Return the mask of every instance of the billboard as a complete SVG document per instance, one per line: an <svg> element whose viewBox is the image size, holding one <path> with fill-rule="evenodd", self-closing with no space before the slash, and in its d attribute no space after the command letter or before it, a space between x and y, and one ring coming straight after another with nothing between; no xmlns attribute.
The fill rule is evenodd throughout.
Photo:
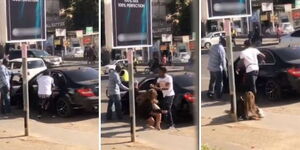
<svg viewBox="0 0 300 150"><path fill-rule="evenodd" d="M114 0L111 2L112 14L112 30L113 34L112 36L113 48L119 48L140 47L150 47L152 44L152 17L151 4L152 6L151 0Z"/></svg>
<svg viewBox="0 0 300 150"><path fill-rule="evenodd" d="M45 8L45 0L6 0L7 32L7 42L11 42L32 41L42 41L46 40L46 30L45 25L46 27Z"/></svg>
<svg viewBox="0 0 300 150"><path fill-rule="evenodd" d="M208 15L208 19L219 19L230 18L243 17L247 17L251 16L251 0L225 0L227 1L221 0L207 0Z"/></svg>

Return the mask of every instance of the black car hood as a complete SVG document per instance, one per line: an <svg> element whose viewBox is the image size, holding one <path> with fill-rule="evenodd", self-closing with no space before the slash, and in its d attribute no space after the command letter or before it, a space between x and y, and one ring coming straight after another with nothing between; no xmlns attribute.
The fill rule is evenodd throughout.
<svg viewBox="0 0 300 150"><path fill-rule="evenodd" d="M191 91L191 92L195 90L195 87L193 86L190 86L186 87L182 87L184 90Z"/></svg>
<svg viewBox="0 0 300 150"><path fill-rule="evenodd" d="M294 60L287 61L285 62L291 64L296 65L300 65L300 59L298 59Z"/></svg>

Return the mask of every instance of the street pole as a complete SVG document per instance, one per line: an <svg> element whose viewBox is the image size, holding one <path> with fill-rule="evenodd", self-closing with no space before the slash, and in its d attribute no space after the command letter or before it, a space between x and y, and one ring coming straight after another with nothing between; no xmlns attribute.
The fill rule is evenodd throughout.
<svg viewBox="0 0 300 150"><path fill-rule="evenodd" d="M27 49L28 43L23 43L22 46L22 68L23 86L23 95L24 113L24 122L25 136L29 136L29 104L28 86L27 71Z"/></svg>
<svg viewBox="0 0 300 150"><path fill-rule="evenodd" d="M232 19L228 20L226 20L226 26L228 27L227 31L226 40L227 52L226 52L228 60L228 73L229 81L230 95L230 99L232 102L233 106L233 111L234 115L232 116L234 121L237 121L237 111L236 94L235 83L234 70L233 55L232 40L232 36L230 30L231 32L231 25Z"/></svg>
<svg viewBox="0 0 300 150"><path fill-rule="evenodd" d="M131 142L135 142L136 134L136 128L135 130L136 124L136 119L135 108L135 104L134 83L133 59L133 48L129 49L128 48L126 49L127 53L129 71L129 93L130 111L130 124Z"/></svg>

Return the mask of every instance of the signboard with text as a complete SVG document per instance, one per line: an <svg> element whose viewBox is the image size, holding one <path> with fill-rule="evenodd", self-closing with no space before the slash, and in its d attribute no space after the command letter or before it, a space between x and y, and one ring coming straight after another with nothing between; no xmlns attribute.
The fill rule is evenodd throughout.
<svg viewBox="0 0 300 150"><path fill-rule="evenodd" d="M112 36L113 48L122 48L143 47L150 47L152 44L152 17L151 4L151 0L113 0L111 6L112 4L112 18L113 34Z"/></svg>
<svg viewBox="0 0 300 150"><path fill-rule="evenodd" d="M207 0L208 15L208 19L219 19L230 18L243 17L247 17L251 16L251 0L225 0L227 1L221 0Z"/></svg>
<svg viewBox="0 0 300 150"><path fill-rule="evenodd" d="M7 42L11 42L34 41L42 41L46 40L46 24L45 19L46 21L45 6L45 0L6 0L7 25Z"/></svg>

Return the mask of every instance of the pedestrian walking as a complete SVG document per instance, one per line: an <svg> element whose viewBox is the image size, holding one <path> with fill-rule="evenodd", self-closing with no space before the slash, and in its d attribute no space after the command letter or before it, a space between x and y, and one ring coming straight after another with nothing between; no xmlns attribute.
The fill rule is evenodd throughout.
<svg viewBox="0 0 300 150"><path fill-rule="evenodd" d="M54 80L50 75L50 70L49 72L48 70L44 72L43 75L37 78L38 88L39 106L38 118L41 118L44 111L47 111L50 105L50 102L52 93L52 89L55 85L54 84Z"/></svg>
<svg viewBox="0 0 300 150"><path fill-rule="evenodd" d="M91 47L89 49L89 56L90 62L91 64L95 64L96 58L97 58L95 48Z"/></svg>
<svg viewBox="0 0 300 150"><path fill-rule="evenodd" d="M136 58L137 57L133 57L134 62L133 65L134 72L137 73L138 71L137 70L137 66L138 62Z"/></svg>
<svg viewBox="0 0 300 150"><path fill-rule="evenodd" d="M217 99L221 99L222 98L223 88L223 77L224 75L227 76L226 54L224 47L226 46L226 42L224 38L220 36L220 40L219 44L213 45L210 50L209 53L209 60L207 69L210 71L210 76L209 89L207 95L210 98L214 98L215 95Z"/></svg>
<svg viewBox="0 0 300 150"><path fill-rule="evenodd" d="M106 118L107 120L111 120L112 118L112 106L114 105L116 110L117 116L120 121L123 117L122 112L122 106L121 102L120 89L123 89L128 91L128 88L122 84L122 83L120 79L119 73L121 70L121 68L118 64L115 69L116 70L111 70L109 74L109 81L107 89L108 89L108 94L109 100L107 110Z"/></svg>
<svg viewBox="0 0 300 150"><path fill-rule="evenodd" d="M13 75L11 71L7 68L8 64L8 60L7 59L3 59L2 63L0 67L0 86L1 98L2 104L1 102L2 112L4 114L9 113L11 112L10 97L10 80L12 75Z"/></svg>
<svg viewBox="0 0 300 150"><path fill-rule="evenodd" d="M165 66L167 65L167 59L166 55L163 55L162 60L162 65Z"/></svg>
<svg viewBox="0 0 300 150"><path fill-rule="evenodd" d="M175 94L175 92L173 88L173 77L168 74L167 73L167 69L164 67L160 67L159 70L159 77L157 80L157 84L155 85L151 84L150 87L162 92L163 94L163 98L161 102L161 108L169 128L174 128L174 124L172 114L172 109L173 101Z"/></svg>
<svg viewBox="0 0 300 150"><path fill-rule="evenodd" d="M246 70L246 81L245 85L247 85L247 87L246 91L252 91L256 96L257 91L256 86L256 82L258 75L259 69L258 60L258 56L263 59L265 58L265 55L258 50L258 49L251 46L250 41L246 40L244 43L244 45L246 49L242 51L239 57L240 57L240 64L243 64L243 66ZM239 69L238 67L237 72L239 72L240 68Z"/></svg>
<svg viewBox="0 0 300 150"><path fill-rule="evenodd" d="M236 46L236 40L237 34L236 29L232 29L232 40L233 46Z"/></svg>

